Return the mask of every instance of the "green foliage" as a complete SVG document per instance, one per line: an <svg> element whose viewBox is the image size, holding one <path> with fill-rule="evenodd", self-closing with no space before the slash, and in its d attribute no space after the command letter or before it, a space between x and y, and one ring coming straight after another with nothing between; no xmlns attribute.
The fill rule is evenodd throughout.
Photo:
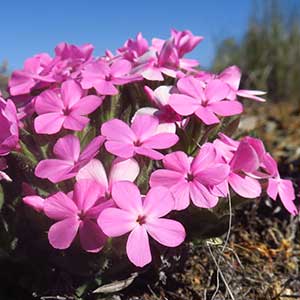
<svg viewBox="0 0 300 300"><path fill-rule="evenodd" d="M288 100L300 100L300 87L299 83L300 79L300 17L294 12L297 10L287 12L282 9L278 0L260 2L261 6L254 7L252 18L250 18L247 30L242 39L238 41L233 38L227 38L219 43L213 66L214 71L221 71L227 66L232 65L236 65L240 67L244 75L242 83L243 88L256 89L264 90L268 92L268 98L275 101ZM257 12L263 12L259 16Z"/></svg>

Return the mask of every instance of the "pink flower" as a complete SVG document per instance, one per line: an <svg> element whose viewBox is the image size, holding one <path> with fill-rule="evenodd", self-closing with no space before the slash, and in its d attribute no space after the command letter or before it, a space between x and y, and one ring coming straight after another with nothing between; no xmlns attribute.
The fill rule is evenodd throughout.
<svg viewBox="0 0 300 300"><path fill-rule="evenodd" d="M89 118L83 116L89 114L98 108L102 103L102 98L92 95L83 97L83 91L79 85L73 80L68 80L62 84L61 90L46 90L37 97L35 103L35 109L38 115L35 119L34 124L36 132L40 134L53 134L59 132L62 128L78 131L82 130L86 126L89 121Z"/></svg>
<svg viewBox="0 0 300 300"><path fill-rule="evenodd" d="M45 199L37 195L29 195L31 196L26 196L23 198L23 202L27 205L34 209L34 210L38 212L42 212L44 211L44 207Z"/></svg>
<svg viewBox="0 0 300 300"><path fill-rule="evenodd" d="M82 72L81 86L85 89L95 88L97 92L101 95L115 95L119 93L115 85L122 85L139 79L139 77L135 75L130 75L132 67L130 62L123 59L113 62L111 66L106 62L102 60L99 60L90 64L86 66Z"/></svg>
<svg viewBox="0 0 300 300"><path fill-rule="evenodd" d="M106 172L103 165L100 161L96 159L92 159L87 165L80 169L76 177L77 181L85 179L95 180L100 184L105 192L105 196L108 200L111 196L112 187L115 182L122 181L129 181L134 182L137 177L139 173L139 166L136 160L132 158L128 159L124 159L116 158L112 163L112 164L108 178L107 177Z"/></svg>
<svg viewBox="0 0 300 300"><path fill-rule="evenodd" d="M236 66L232 66L227 68L219 75L216 77L218 78L227 84L230 88L230 92L228 96L226 97L230 100L236 100L236 96L247 98L258 101L263 102L266 100L258 96L266 94L266 93L261 91L255 90L247 90L239 89L240 82L241 78L241 73L240 69Z"/></svg>
<svg viewBox="0 0 300 300"><path fill-rule="evenodd" d="M281 201L285 208L293 215L297 215L299 211L298 210L294 203L295 197L295 193L292 182L291 180L281 179L279 174L278 167L276 162L269 153L265 153L263 164L265 169L272 177L268 179L267 193L271 199L276 200L277 196L279 195Z"/></svg>
<svg viewBox="0 0 300 300"><path fill-rule="evenodd" d="M244 110L242 105L239 101L226 100L226 98L229 94L230 90L227 84L218 79L211 80L206 84L202 81L191 76L188 76L180 79L177 84L177 88L180 93L175 93L171 95L169 103L172 108L179 114L183 116L194 114L207 125L215 124L220 122L217 115L224 116L230 116L239 114Z"/></svg>
<svg viewBox="0 0 300 300"><path fill-rule="evenodd" d="M111 202L107 201L101 201L101 197L103 193L102 188L95 181L89 180L83 180L75 183L73 195L67 195L62 192L59 192L54 195L47 198L44 202L44 213L50 218L57 221L50 228L48 234L48 238L51 245L57 249L68 249L79 231L81 247L86 251L91 252L97 252L102 249L106 241L106 236L99 227L96 222L99 213L104 209L111 206Z"/></svg>
<svg viewBox="0 0 300 300"><path fill-rule="evenodd" d="M4 172L2 171L8 168L7 164L5 159L0 157L0 182L1 180L12 181L12 179Z"/></svg>
<svg viewBox="0 0 300 300"><path fill-rule="evenodd" d="M5 101L0 94L0 125L1 123L0 130L0 156L8 155L10 151L14 150L17 146L19 139L18 119L17 114L16 108L13 102L10 100Z"/></svg>
<svg viewBox="0 0 300 300"><path fill-rule="evenodd" d="M150 187L162 186L167 187L173 194L175 201L175 210L181 210L186 209L189 205L191 199L194 204L199 207L208 208L214 207L218 201L218 197L213 192L213 187L225 181L229 173L229 168L226 164L217 162L215 148L210 144L204 144L195 158L189 157L182 151L176 151L165 156L163 160L164 169L157 170L152 173L150 179Z"/></svg>
<svg viewBox="0 0 300 300"><path fill-rule="evenodd" d="M104 140L101 136L95 137L80 155L80 142L78 138L72 135L66 135L58 140L54 146L53 152L57 158L55 159L48 159L40 161L37 166L35 170L35 176L42 178L46 178L52 182L55 183L68 179L75 177L80 169L87 164L90 160L96 156Z"/></svg>
<svg viewBox="0 0 300 300"><path fill-rule="evenodd" d="M153 149L166 149L176 144L178 140L177 134L171 133L157 133L157 130L159 123L158 119L149 115L137 115L134 119L131 128L125 123L119 119L115 119L108 121L101 126L101 134L106 138L105 147L107 151L117 156L124 158L130 158L137 154L148 157L152 159L158 160L163 158L163 154Z"/></svg>
<svg viewBox="0 0 300 300"><path fill-rule="evenodd" d="M118 208L107 208L99 215L98 222L99 226L107 236L114 237L118 237L130 232L127 242L126 249L129 260L138 267L142 267L151 262L152 259L151 254L148 234L159 243L168 247L175 247L181 244L185 238L185 231L182 225L176 221L167 219L162 217L168 214L174 207L174 201L170 193L166 188L158 187L150 189L143 201L137 186L130 182L123 181L114 184L112 190L112 197Z"/></svg>
<svg viewBox="0 0 300 300"><path fill-rule="evenodd" d="M30 93L32 89L36 89L40 83L48 85L52 82L55 82L50 72L51 68L48 67L51 65L52 59L47 53L42 53L26 60L24 64L24 68L22 70L18 70L13 72L8 84L10 95L15 96Z"/></svg>

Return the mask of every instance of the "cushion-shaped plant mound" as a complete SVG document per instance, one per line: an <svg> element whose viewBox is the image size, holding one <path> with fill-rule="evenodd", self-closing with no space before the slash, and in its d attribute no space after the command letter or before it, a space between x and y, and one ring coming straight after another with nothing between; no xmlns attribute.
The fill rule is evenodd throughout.
<svg viewBox="0 0 300 300"><path fill-rule="evenodd" d="M131 263L139 268L151 263L154 253L164 253L164 249L177 247L190 237L190 229L185 221L195 211L213 211L217 207L228 204L228 199L257 198L265 191L269 197L276 201L277 195L290 214L296 215L298 210L294 203L295 196L292 181L281 178L275 161L259 139L248 136L237 139L228 134L237 125L243 111L241 97L260 102L264 101L261 91L242 90L240 86L241 72L237 66L230 66L218 75L201 70L198 61L184 57L204 39L187 31L172 30L169 40L153 39L151 44L139 33L135 39L130 39L114 54L108 50L102 57L93 56L93 46L89 44L78 46L63 43L56 46L54 58L44 52L26 60L23 70L14 71L9 82L9 98L0 100L0 180L6 181L4 191L5 201L12 201L10 191L14 185L22 189L23 202L36 211L30 222L38 227L40 222L45 224L50 247L63 251L75 245L81 245L82 251L105 257L112 255L126 253Z"/></svg>

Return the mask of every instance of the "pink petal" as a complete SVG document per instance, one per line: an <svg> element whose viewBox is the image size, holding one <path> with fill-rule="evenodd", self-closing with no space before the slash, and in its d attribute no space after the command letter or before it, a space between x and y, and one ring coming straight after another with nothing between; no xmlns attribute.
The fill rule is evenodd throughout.
<svg viewBox="0 0 300 300"><path fill-rule="evenodd" d="M59 158L63 160L76 161L78 160L80 152L80 143L79 138L75 136L70 134L59 139L54 146L53 151L55 155Z"/></svg>
<svg viewBox="0 0 300 300"><path fill-rule="evenodd" d="M136 219L130 212L116 208L107 208L101 212L97 220L98 224L105 234L110 237L117 237L125 234L133 230L138 224Z"/></svg>
<svg viewBox="0 0 300 300"><path fill-rule="evenodd" d="M184 152L180 151L175 151L165 156L163 160L163 164L166 169L170 169L175 171L182 172L185 174L189 172L190 170L190 164L189 160L187 156Z"/></svg>
<svg viewBox="0 0 300 300"><path fill-rule="evenodd" d="M97 136L90 142L82 152L80 155L79 160L82 161L89 161L97 155L104 141L104 137L100 136Z"/></svg>
<svg viewBox="0 0 300 300"><path fill-rule="evenodd" d="M96 159L92 159L89 163L79 170L78 175L77 173L76 179L77 181L85 179L89 179L94 180L98 182L106 189L108 188L108 182L106 174L106 172L103 165L100 161Z"/></svg>
<svg viewBox="0 0 300 300"><path fill-rule="evenodd" d="M75 131L79 131L83 130L88 123L89 122L89 118L74 114L69 114L71 115L66 116L64 122L63 127L66 129L74 130Z"/></svg>
<svg viewBox="0 0 300 300"><path fill-rule="evenodd" d="M46 90L36 97L35 104L35 110L39 115L42 114L53 112L60 112L64 109L64 105L61 99L55 91L50 90Z"/></svg>
<svg viewBox="0 0 300 300"><path fill-rule="evenodd" d="M74 201L77 205L78 209L85 213L92 207L93 207L96 202L100 197L104 195L105 191L102 185L101 185L96 181L87 179L85 180L81 180L79 181L75 184L73 197Z"/></svg>
<svg viewBox="0 0 300 300"><path fill-rule="evenodd" d="M218 79L214 79L214 80L209 81L205 89L205 91L206 99L209 100L209 103L214 102L216 102L222 100L226 98L230 91L230 89L228 85L222 81Z"/></svg>
<svg viewBox="0 0 300 300"><path fill-rule="evenodd" d="M146 139L142 144L143 147L158 149L165 149L173 146L177 143L179 139L177 135L172 133L161 133L154 135Z"/></svg>
<svg viewBox="0 0 300 300"><path fill-rule="evenodd" d="M134 156L134 152L135 146L134 148L133 144L123 142L113 141L108 141L105 143L105 147L107 151L119 157L126 158L124 159L130 158Z"/></svg>
<svg viewBox="0 0 300 300"><path fill-rule="evenodd" d="M216 150L213 144L209 143L205 143L200 149L198 153L191 163L191 170L193 174L195 174L200 171L203 170L212 165L215 164L217 155Z"/></svg>
<svg viewBox="0 0 300 300"><path fill-rule="evenodd" d="M179 89L180 93L185 94L193 98L195 98L200 100L204 98L204 95L202 81L191 76L187 76L189 77L185 77L179 80L177 84L177 88Z"/></svg>
<svg viewBox="0 0 300 300"><path fill-rule="evenodd" d="M238 170L242 170L246 172L252 172L258 169L260 164L258 156L253 147L252 147L246 142L242 140L240 143L238 148L230 162L231 169L234 171Z"/></svg>
<svg viewBox="0 0 300 300"><path fill-rule="evenodd" d="M91 113L97 109L102 104L103 100L103 98L94 95L90 95L80 99L80 101L73 106L72 107L72 113L74 114L87 115Z"/></svg>
<svg viewBox="0 0 300 300"><path fill-rule="evenodd" d="M143 201L144 213L145 215L150 217L151 218L158 218L164 216L174 209L175 203L171 193L170 192L167 188L163 187L154 187L149 190L149 191Z"/></svg>
<svg viewBox="0 0 300 300"><path fill-rule="evenodd" d="M68 161L65 161L57 159L48 159L39 162L35 169L35 175L40 178L46 178L52 182L55 183L74 177L77 173L72 172L74 166L72 162Z"/></svg>
<svg viewBox="0 0 300 300"><path fill-rule="evenodd" d="M135 147L135 152L140 155L148 157L154 160L158 160L163 159L164 155L159 152L149 148L145 147L141 146L143 147Z"/></svg>
<svg viewBox="0 0 300 300"><path fill-rule="evenodd" d="M118 94L118 90L111 82L104 80L100 80L99 78L94 84L94 86L97 91L100 95L114 95Z"/></svg>
<svg viewBox="0 0 300 300"><path fill-rule="evenodd" d="M35 210L38 212L42 212L44 208L44 199L39 196L33 195L31 196L27 196L23 198L23 202L29 206L30 206Z"/></svg>
<svg viewBox="0 0 300 300"><path fill-rule="evenodd" d="M142 226L137 226L129 235L127 242L126 249L129 260L135 265L139 267L143 267L149 263L151 262L152 258L150 248L148 235L145 228Z"/></svg>
<svg viewBox="0 0 300 300"><path fill-rule="evenodd" d="M108 140L112 140L130 144L131 143L136 139L135 135L129 126L124 122L118 119L114 119L104 123L101 128L101 134L107 138Z"/></svg>
<svg viewBox="0 0 300 300"><path fill-rule="evenodd" d="M69 248L72 242L76 236L80 223L80 222L77 217L71 217L58 222L51 226L48 233L48 238L51 245L56 249L65 249Z"/></svg>
<svg viewBox="0 0 300 300"><path fill-rule="evenodd" d="M228 84L233 90L237 91L240 85L241 73L240 69L236 66L231 66L227 68L219 75L219 79L220 79Z"/></svg>
<svg viewBox="0 0 300 300"><path fill-rule="evenodd" d="M196 111L195 113L197 117L201 120L207 125L211 125L219 123L220 121L216 115L214 113L209 107L206 107L200 106Z"/></svg>
<svg viewBox="0 0 300 300"><path fill-rule="evenodd" d="M176 221L162 218L157 218L159 219L154 219L149 222L146 223L146 228L151 237L161 244L166 246L169 247L176 247L181 244L184 240L186 235L185 230L181 223L180 223Z"/></svg>
<svg viewBox="0 0 300 300"><path fill-rule="evenodd" d="M83 92L79 84L74 81L75 80L68 80L64 82L63 81L61 88L61 93L62 99L64 103L65 107L69 107L70 108L74 105L79 102L81 97L82 97Z"/></svg>
<svg viewBox="0 0 300 300"><path fill-rule="evenodd" d="M194 174L196 180L207 186L217 185L221 183L225 180L226 180L228 176L230 171L230 167L228 166L229 165L216 163L212 166L198 172Z"/></svg>
<svg viewBox="0 0 300 300"><path fill-rule="evenodd" d="M169 188L170 188L175 185L180 181L184 180L185 176L185 174L180 172L181 171L177 171L162 169L160 169L155 171L151 174L150 181L150 185L151 187L158 186L163 186Z"/></svg>
<svg viewBox="0 0 300 300"><path fill-rule="evenodd" d="M53 134L59 132L64 122L65 118L65 117L62 113L58 112L53 112L55 113L48 113L37 116L34 121L34 127L36 132L40 134Z"/></svg>
<svg viewBox="0 0 300 300"><path fill-rule="evenodd" d="M243 111L243 106L240 102L236 101L222 100L224 101L214 102L210 104L209 105L210 109L215 113L218 115L223 116L231 116L241 114Z"/></svg>
<svg viewBox="0 0 300 300"><path fill-rule="evenodd" d="M170 188L170 190L175 200L175 205L174 209L177 210L183 210L187 208L189 206L190 202L190 187L189 183L185 180L182 180L175 185Z"/></svg>
<svg viewBox="0 0 300 300"><path fill-rule="evenodd" d="M207 188L200 183L195 180L194 181L190 183L190 193L191 199L194 204L195 205L202 208L211 208L215 206L218 202L218 197L214 196Z"/></svg>
<svg viewBox="0 0 300 300"><path fill-rule="evenodd" d="M130 212L134 214L139 214L143 212L142 206L142 202L140 192L137 186L134 184L128 181L118 181L120 182L115 182L113 186L112 187L112 197L118 207L126 211Z"/></svg>
<svg viewBox="0 0 300 300"><path fill-rule="evenodd" d="M146 70L142 71L141 74L145 79L152 81L163 81L164 79L164 78L159 68L157 68L149 66Z"/></svg>
<svg viewBox="0 0 300 300"><path fill-rule="evenodd" d="M105 235L99 227L94 221L87 219L82 222L80 227L79 228L79 232L80 242L82 246L83 249L88 252L96 253L100 251L103 247L107 239Z"/></svg>
<svg viewBox="0 0 300 300"><path fill-rule="evenodd" d="M192 114L198 109L201 104L201 100L200 99L196 99L186 95L178 94L171 94L170 97L169 101L169 105L179 114L183 116L191 115Z"/></svg>
<svg viewBox="0 0 300 300"><path fill-rule="evenodd" d="M140 169L138 164L136 160L131 158L132 159L122 159L118 158L113 161L112 166L110 172L109 179L110 183L116 182L119 181L129 181L134 182L137 177L139 173Z"/></svg>
<svg viewBox="0 0 300 300"><path fill-rule="evenodd" d="M131 70L132 66L130 62L126 60L122 59L115 62L111 65L111 73L113 77L121 77L128 74Z"/></svg>
<svg viewBox="0 0 300 300"><path fill-rule="evenodd" d="M57 192L57 193L52 196L51 196L44 201L44 211L47 216L52 219L56 220L60 220L69 218L77 216L78 209L76 205L73 200L68 197L67 195L62 192Z"/></svg>
<svg viewBox="0 0 300 300"><path fill-rule="evenodd" d="M257 96L259 95L265 95L266 93L261 91L249 90L240 90L236 92L238 96L250 99L261 102L264 102L267 101L263 98Z"/></svg>
<svg viewBox="0 0 300 300"><path fill-rule="evenodd" d="M260 196L261 192L261 187L259 182L255 179L251 178L248 176L243 177L232 172L229 176L228 180L231 187L237 194L245 198L256 198Z"/></svg>
<svg viewBox="0 0 300 300"><path fill-rule="evenodd" d="M136 115L131 126L131 128L135 135L137 140L141 142L147 139L155 134L155 131L159 123L158 119L156 117L149 115Z"/></svg>

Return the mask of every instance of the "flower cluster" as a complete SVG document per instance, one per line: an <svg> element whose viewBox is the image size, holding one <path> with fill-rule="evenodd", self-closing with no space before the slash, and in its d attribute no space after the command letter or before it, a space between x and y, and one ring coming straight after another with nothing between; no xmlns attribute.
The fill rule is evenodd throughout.
<svg viewBox="0 0 300 300"><path fill-rule="evenodd" d="M167 247L177 247L185 240L186 232L180 221L180 213L189 209L212 209L221 201L226 201L229 193L250 199L259 197L264 187L269 197L276 200L278 194L286 209L293 215L299 213L294 203L295 196L292 181L280 178L276 162L265 149L261 140L248 136L236 141L222 132L227 121L242 113L243 107L240 97L263 102L263 92L239 89L241 73L237 66L231 66L218 75L200 70L198 61L184 57L202 41L202 36L195 36L189 31L172 30L169 40L153 39L151 44L139 33L135 39L130 39L114 54L108 50L103 57L94 57L92 44L77 46L63 43L56 46L54 58L43 52L25 61L23 70L14 71L9 82L9 100L0 99L0 179L13 180L3 170L10 167L2 156L19 154L30 163L34 172L32 182L24 176L31 189L25 191L24 203L54 221L48 232L49 243L56 249L67 249L78 237L82 248L89 252L98 252L105 246L108 239L128 234L126 249L129 260L137 266L142 267L151 262L151 248L158 243Z"/></svg>

